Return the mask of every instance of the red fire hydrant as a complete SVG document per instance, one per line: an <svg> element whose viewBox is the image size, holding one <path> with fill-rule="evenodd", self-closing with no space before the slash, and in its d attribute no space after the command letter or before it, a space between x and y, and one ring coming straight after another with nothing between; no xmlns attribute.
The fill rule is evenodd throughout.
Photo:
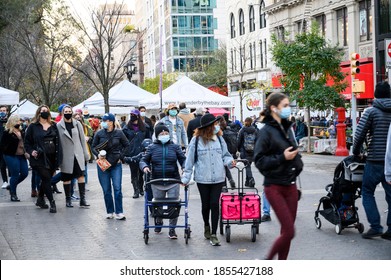
<svg viewBox="0 0 391 280"><path fill-rule="evenodd" d="M341 107L337 107L336 110L338 114L338 120L337 118L338 124L336 125L337 133L337 146L335 154L337 156L347 156L349 155L349 151L346 147L346 124L344 123L346 119L345 112L345 108Z"/></svg>

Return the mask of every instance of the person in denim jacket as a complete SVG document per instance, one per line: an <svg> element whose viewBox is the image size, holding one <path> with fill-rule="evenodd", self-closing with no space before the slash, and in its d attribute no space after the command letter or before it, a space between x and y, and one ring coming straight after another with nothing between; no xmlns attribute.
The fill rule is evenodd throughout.
<svg viewBox="0 0 391 280"><path fill-rule="evenodd" d="M179 117L177 116L178 112L178 109L176 105L172 103L168 106L166 116L162 118L159 122L159 123L163 123L165 125L169 128L170 137L170 141L182 147L182 149L186 149L188 145L188 141L187 134L184 124L183 120Z"/></svg>
<svg viewBox="0 0 391 280"><path fill-rule="evenodd" d="M204 224L204 237L210 240L211 245L219 247L220 243L216 236L219 217L219 200L222 188L226 184L225 179L226 177L225 166L232 168L236 164L232 156L229 152L226 144L223 138L219 123L221 117L216 118L211 114L205 114L201 119L201 126L195 130L194 136L189 145L182 182L185 184L189 184L194 169L194 179L197 183L201 198L202 208L202 213ZM209 218L210 214L212 227L209 224ZM195 146L197 142L197 152Z"/></svg>

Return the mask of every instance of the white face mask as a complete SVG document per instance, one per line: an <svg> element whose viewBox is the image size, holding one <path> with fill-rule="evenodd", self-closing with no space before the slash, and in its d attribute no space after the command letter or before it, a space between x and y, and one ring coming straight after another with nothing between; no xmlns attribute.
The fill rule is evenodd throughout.
<svg viewBox="0 0 391 280"><path fill-rule="evenodd" d="M143 117L145 117L146 113L144 112L140 112L140 116Z"/></svg>

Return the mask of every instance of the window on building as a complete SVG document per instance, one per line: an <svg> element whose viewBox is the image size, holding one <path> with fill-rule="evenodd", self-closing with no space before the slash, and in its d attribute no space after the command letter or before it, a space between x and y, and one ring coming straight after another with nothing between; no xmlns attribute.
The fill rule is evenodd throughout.
<svg viewBox="0 0 391 280"><path fill-rule="evenodd" d="M235 50L231 49L231 73L233 74L235 69L234 68L234 64L235 66L234 61L234 51Z"/></svg>
<svg viewBox="0 0 391 280"><path fill-rule="evenodd" d="M245 27L244 14L242 9L240 9L239 12L239 33L240 35L244 35L245 33Z"/></svg>
<svg viewBox="0 0 391 280"><path fill-rule="evenodd" d="M253 53L254 61L254 68L256 68L256 44L254 41L253 45L253 49L254 55Z"/></svg>
<svg viewBox="0 0 391 280"><path fill-rule="evenodd" d="M297 31L298 35L300 33L305 33L307 30L307 22L304 18L303 20L301 20L297 22L296 21Z"/></svg>
<svg viewBox="0 0 391 280"><path fill-rule="evenodd" d="M372 38L372 23L371 4L371 0L365 0L359 2L359 22L360 32L359 30L360 37L360 41L364 41L371 40Z"/></svg>
<svg viewBox="0 0 391 280"><path fill-rule="evenodd" d="M253 69L253 50L251 42L249 46L250 65L250 69Z"/></svg>
<svg viewBox="0 0 391 280"><path fill-rule="evenodd" d="M379 21L379 35L385 34L391 32L391 19L390 8L390 4L389 0L379 0L379 16L378 14Z"/></svg>
<svg viewBox="0 0 391 280"><path fill-rule="evenodd" d="M279 26L277 27L276 27L275 31L277 35L278 40L283 41L285 41L285 28L283 26Z"/></svg>
<svg viewBox="0 0 391 280"><path fill-rule="evenodd" d="M325 36L326 30L326 18L325 14L320 14L322 15L319 15L315 17L315 21L318 23L320 34L323 36Z"/></svg>
<svg viewBox="0 0 391 280"><path fill-rule="evenodd" d="M244 47L240 47L240 53L239 51L240 57L240 71L243 73L244 70L246 65L245 55L246 55L245 51L245 47L243 46Z"/></svg>
<svg viewBox="0 0 391 280"><path fill-rule="evenodd" d="M250 32L256 31L255 30L255 18L254 7L251 5L249 9L249 28Z"/></svg>
<svg viewBox="0 0 391 280"><path fill-rule="evenodd" d="M264 39L264 54L265 68L267 67L267 41L268 40Z"/></svg>
<svg viewBox="0 0 391 280"><path fill-rule="evenodd" d="M347 35L348 30L347 21L347 8L345 7L336 11L337 17L337 37L338 41L337 43L341 46L347 46L348 42Z"/></svg>
<svg viewBox="0 0 391 280"><path fill-rule="evenodd" d="M266 27L266 21L265 8L265 4L263 0L262 0L260 6L259 14L260 16L260 29L262 29Z"/></svg>
<svg viewBox="0 0 391 280"><path fill-rule="evenodd" d="M260 51L260 67L263 68L264 68L263 57L263 43L261 39L259 43L260 49L259 47Z"/></svg>
<svg viewBox="0 0 391 280"><path fill-rule="evenodd" d="M235 28L235 18L233 13L231 13L230 18L230 28L231 38L235 38L236 37Z"/></svg>

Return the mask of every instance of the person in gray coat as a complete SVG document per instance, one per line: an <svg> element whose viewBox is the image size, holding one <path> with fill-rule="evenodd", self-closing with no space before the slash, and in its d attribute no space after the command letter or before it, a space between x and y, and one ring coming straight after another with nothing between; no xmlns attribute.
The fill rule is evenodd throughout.
<svg viewBox="0 0 391 280"><path fill-rule="evenodd" d="M85 167L85 163L90 159L82 125L76 120L72 118L73 114L71 106L67 105L62 109L63 117L57 124L57 128L59 132L59 136L62 149L64 151L62 161L60 164L61 176L63 183L66 200L66 207L73 207L71 197L71 181L73 178L77 178L78 182L80 198L80 207L86 207L91 206L86 202L85 195L85 179L84 175Z"/></svg>

